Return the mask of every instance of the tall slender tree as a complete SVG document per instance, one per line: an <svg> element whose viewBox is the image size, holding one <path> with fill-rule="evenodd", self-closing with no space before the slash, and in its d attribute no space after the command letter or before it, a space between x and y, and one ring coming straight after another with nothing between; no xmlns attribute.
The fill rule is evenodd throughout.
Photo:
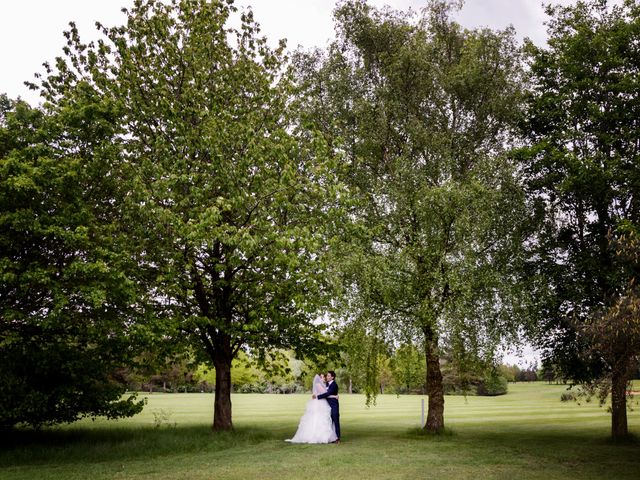
<svg viewBox="0 0 640 480"><path fill-rule="evenodd" d="M353 274L346 289L361 321L383 336L394 336L399 330L418 337L425 350L429 408L425 429L436 433L444 428L444 398L440 361L443 347L461 356L491 357L502 336L514 331L515 267L519 245L516 229L522 216L523 199L514 171L505 154L517 116L522 84L520 59L513 31L464 30L450 18L450 2L432 1L421 18L388 10L378 11L363 1L347 1L336 10L337 38L327 54L301 55L297 60L300 82L307 87L308 109L332 146L344 155L347 167L344 178L359 199L350 216L363 227L362 243L352 249Z"/></svg>

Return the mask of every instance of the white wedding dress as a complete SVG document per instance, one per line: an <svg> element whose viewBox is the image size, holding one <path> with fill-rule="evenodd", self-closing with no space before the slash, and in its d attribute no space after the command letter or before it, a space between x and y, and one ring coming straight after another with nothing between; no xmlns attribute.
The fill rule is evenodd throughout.
<svg viewBox="0 0 640 480"><path fill-rule="evenodd" d="M337 438L331 418L331 409L327 401L323 399L312 399L307 402L305 411L300 420L298 428L293 438L284 441L293 443L333 443ZM319 375L315 375L313 385L313 394L318 395L326 392L326 388Z"/></svg>

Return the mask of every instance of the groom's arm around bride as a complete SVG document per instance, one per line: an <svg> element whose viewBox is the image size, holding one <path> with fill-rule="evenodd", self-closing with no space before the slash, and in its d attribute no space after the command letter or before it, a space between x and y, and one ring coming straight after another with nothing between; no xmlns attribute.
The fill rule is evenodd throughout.
<svg viewBox="0 0 640 480"><path fill-rule="evenodd" d="M338 395L338 387L335 381L333 381L328 385L326 393L320 394L314 397L318 399L326 399L330 404L334 402L338 402L339 401L335 398L329 398L330 396L334 396Z"/></svg>

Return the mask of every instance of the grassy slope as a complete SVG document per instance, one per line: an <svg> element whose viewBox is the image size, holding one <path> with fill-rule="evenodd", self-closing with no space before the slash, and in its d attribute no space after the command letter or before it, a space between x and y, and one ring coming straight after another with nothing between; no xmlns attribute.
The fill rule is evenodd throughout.
<svg viewBox="0 0 640 480"><path fill-rule="evenodd" d="M566 387L537 384L510 384L510 394L500 397L447 397L445 415L449 431L440 437L420 435L420 396L383 396L378 398L377 406L366 409L363 396L341 396L342 445L290 445L282 440L293 435L308 396L238 395L233 396L235 434L210 434L213 399L209 394L152 394L144 413L132 419L116 421L85 421L33 435L24 432L12 439L3 439L0 454L0 479L86 479L221 479L225 478L306 479L329 475L334 478L435 479L598 479L637 479L640 475L640 444L613 445L608 442L610 415L596 404L561 403L559 397ZM162 411L170 413L169 422L177 426L154 428L154 413ZM640 437L640 413L633 411L629 417L630 430Z"/></svg>

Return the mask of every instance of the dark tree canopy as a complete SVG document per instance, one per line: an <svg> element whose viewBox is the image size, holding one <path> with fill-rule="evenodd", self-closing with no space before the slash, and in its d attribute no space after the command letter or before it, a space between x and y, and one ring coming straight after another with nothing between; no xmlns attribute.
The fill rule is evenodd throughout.
<svg viewBox="0 0 640 480"><path fill-rule="evenodd" d="M640 56L637 47L640 36L640 6L635 2L626 2L621 6L609 6L603 1L578 2L575 6L550 8L549 43L547 49L530 46L531 82L523 131L530 146L520 152L527 181L528 197L536 213L534 233L527 244L531 249L531 278L540 280L531 290L536 291L538 324L537 337L548 363L554 364L567 377L581 382L600 376L606 367L599 357L590 354L592 345L587 337L578 334L582 325L618 299L626 287L625 263L619 261L608 237L623 224L637 225L640 220L640 145L638 141L640 106L639 84Z"/></svg>
<svg viewBox="0 0 640 480"><path fill-rule="evenodd" d="M123 274L123 259L118 252L118 229L113 204L107 200L117 197L118 188L114 178L109 178L109 164L112 156L113 110L82 88L78 89L64 106L46 111L31 108L26 103L1 97L0 126L0 372L0 424L7 426L19 424L39 425L74 421L80 417L102 415L111 418L131 415L141 410L143 404L132 397L122 398L124 387L111 376L118 367L132 363L142 338L133 323L137 298L134 283Z"/></svg>
<svg viewBox="0 0 640 480"><path fill-rule="evenodd" d="M532 265L540 272L543 286L539 316L544 322L541 327L542 337L548 339L548 354L558 363L567 367L575 378L589 375L589 369L577 357L581 349L575 343L573 320L582 321L616 294L624 283L614 251L609 245L608 234L624 221L636 223L640 220L640 168L637 132L640 109L637 74L640 64L640 57L634 46L640 33L638 8L607 7L601 2L582 2L574 7L551 9L549 49L531 47L532 86L528 98L528 107L524 131L532 145L523 151L529 197L538 214L539 228L532 244L534 255Z"/></svg>

